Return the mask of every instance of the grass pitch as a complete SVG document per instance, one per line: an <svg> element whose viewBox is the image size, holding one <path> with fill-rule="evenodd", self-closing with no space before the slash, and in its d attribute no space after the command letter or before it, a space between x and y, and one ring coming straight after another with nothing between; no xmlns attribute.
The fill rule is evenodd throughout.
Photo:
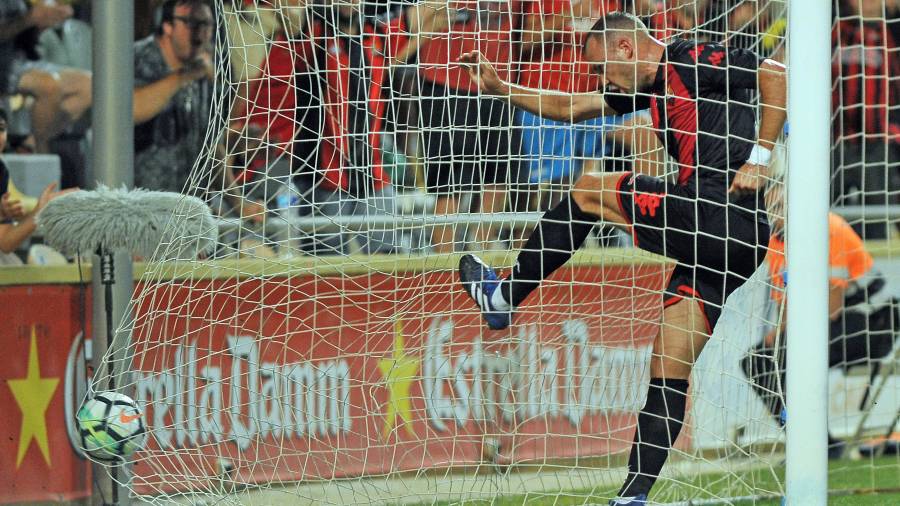
<svg viewBox="0 0 900 506"><path fill-rule="evenodd" d="M705 474L687 479L664 479L659 482L650 498L653 504L682 504L686 505L719 504L780 506L784 480L784 466L775 469L763 468L734 475L718 474ZM900 457L892 456L873 459L832 461L829 465L829 505L900 506ZM498 506L526 505L530 506L605 505L618 489L599 487L595 489L586 489L552 493L540 492L496 497L492 500L452 501L441 501L425 503L445 506L461 504L477 506L485 505Z"/></svg>

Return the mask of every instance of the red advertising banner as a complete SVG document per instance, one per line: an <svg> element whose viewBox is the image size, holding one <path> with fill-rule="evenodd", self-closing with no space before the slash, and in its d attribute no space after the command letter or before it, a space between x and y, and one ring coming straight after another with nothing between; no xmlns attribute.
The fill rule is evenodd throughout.
<svg viewBox="0 0 900 506"><path fill-rule="evenodd" d="M134 334L135 399L144 404L152 434L151 444L136 460L134 485L144 493L212 487L221 480L224 461L231 470L229 480L239 483L316 480L483 463L485 444L500 444L499 457L509 463L604 455L630 447L635 413L640 409L648 377L649 345L657 329L666 267L653 264L576 268L566 273L566 282L549 283L523 307L510 331L488 331L452 273L426 273L400 277L373 273L356 277L306 277L265 280L229 280L160 285L144 296Z"/></svg>
<svg viewBox="0 0 900 506"><path fill-rule="evenodd" d="M661 310L659 291L665 282L666 265L649 263L575 268L561 272L523 305L510 331L489 332L451 272L390 275L234 279L163 282L144 291L136 311L129 392L143 405L150 434L147 447L134 458L134 487L147 494L218 486L227 467L231 483L316 480L483 463L487 447L500 446L490 456L504 463L603 455L623 451L630 445L635 414L641 406L648 376L649 348ZM79 286L0 287L0 302L22 309L0 333L3 348L9 358L0 395L0 419L11 435L0 443L0 471L15 484L0 493L1 502L80 497L89 494L88 466L74 454L67 439L63 406L63 380L73 338L80 330Z"/></svg>
<svg viewBox="0 0 900 506"><path fill-rule="evenodd" d="M4 359L0 392L0 427L4 428L0 443L0 503L73 500L90 496L90 466L75 454L68 440L64 410L67 388L72 387L65 377L72 344L82 329L81 293L78 287L64 285L0 287L0 307L6 308L5 324L0 327L0 346Z"/></svg>

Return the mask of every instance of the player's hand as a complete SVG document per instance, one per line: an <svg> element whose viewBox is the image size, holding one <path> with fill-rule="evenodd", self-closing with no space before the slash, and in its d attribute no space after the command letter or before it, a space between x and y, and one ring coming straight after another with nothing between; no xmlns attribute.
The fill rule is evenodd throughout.
<svg viewBox="0 0 900 506"><path fill-rule="evenodd" d="M74 12L71 6L67 5L49 5L43 2L39 2L34 4L27 17L28 23L42 30L56 26L73 16Z"/></svg>
<svg viewBox="0 0 900 506"><path fill-rule="evenodd" d="M500 78L493 65L478 51L471 51L460 56L457 61L464 66L473 82L477 84L480 90L485 93L495 95L508 95L508 87Z"/></svg>
<svg viewBox="0 0 900 506"><path fill-rule="evenodd" d="M755 192L763 187L765 183L765 178L767 174L767 167L748 163L745 163L738 171L735 175L729 189L729 193L734 193L738 194Z"/></svg>
<svg viewBox="0 0 900 506"><path fill-rule="evenodd" d="M0 199L0 219L5 219L18 220L25 216L24 208L19 200L12 200L9 193L4 193Z"/></svg>

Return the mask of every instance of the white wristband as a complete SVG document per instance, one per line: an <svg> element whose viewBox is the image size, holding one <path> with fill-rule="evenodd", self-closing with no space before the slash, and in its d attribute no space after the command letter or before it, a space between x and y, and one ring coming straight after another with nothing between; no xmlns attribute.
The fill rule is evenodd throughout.
<svg viewBox="0 0 900 506"><path fill-rule="evenodd" d="M771 159L772 151L755 143L747 160L747 163L763 166L768 166Z"/></svg>

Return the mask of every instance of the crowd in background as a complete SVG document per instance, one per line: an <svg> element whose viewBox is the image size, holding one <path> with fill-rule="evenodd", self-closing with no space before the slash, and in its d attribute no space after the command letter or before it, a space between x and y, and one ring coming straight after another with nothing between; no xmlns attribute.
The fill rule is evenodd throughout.
<svg viewBox="0 0 900 506"><path fill-rule="evenodd" d="M666 174L666 155L645 114L603 118L575 125L542 119L480 94L455 58L476 48L497 66L506 81L551 92L590 92L600 89L600 79L580 57L581 42L595 19L612 10L624 10L639 16L657 38L696 37L749 48L774 59L784 60L785 4L777 0L476 0L442 1L372 0L337 2L322 0L236 0L217 13L206 0L136 1L138 35L134 48L135 186L205 195L221 216L243 220L259 240L242 245L237 237L231 251L283 254L385 253L425 248L437 252L515 247L522 231L490 220L462 225L436 225L417 235L409 227L392 225L392 217L412 213L442 215L544 210L584 171L632 169L655 175ZM59 155L61 164L60 188L90 187L90 2L51 0L0 0L0 101L10 129L6 152ZM900 6L898 0L838 0L834 2L833 59L834 132L832 201L838 206L900 204L900 70ZM2 228L24 221L56 192L31 200L3 187ZM367 220L374 223L364 234L291 227L294 218L317 216ZM887 237L891 232L889 214L881 213L854 227L866 239ZM216 68L229 84L225 100L214 101ZM609 231L599 231L598 239L612 245L618 239ZM210 125L223 126L209 137ZM202 170L191 171L199 157Z"/></svg>

